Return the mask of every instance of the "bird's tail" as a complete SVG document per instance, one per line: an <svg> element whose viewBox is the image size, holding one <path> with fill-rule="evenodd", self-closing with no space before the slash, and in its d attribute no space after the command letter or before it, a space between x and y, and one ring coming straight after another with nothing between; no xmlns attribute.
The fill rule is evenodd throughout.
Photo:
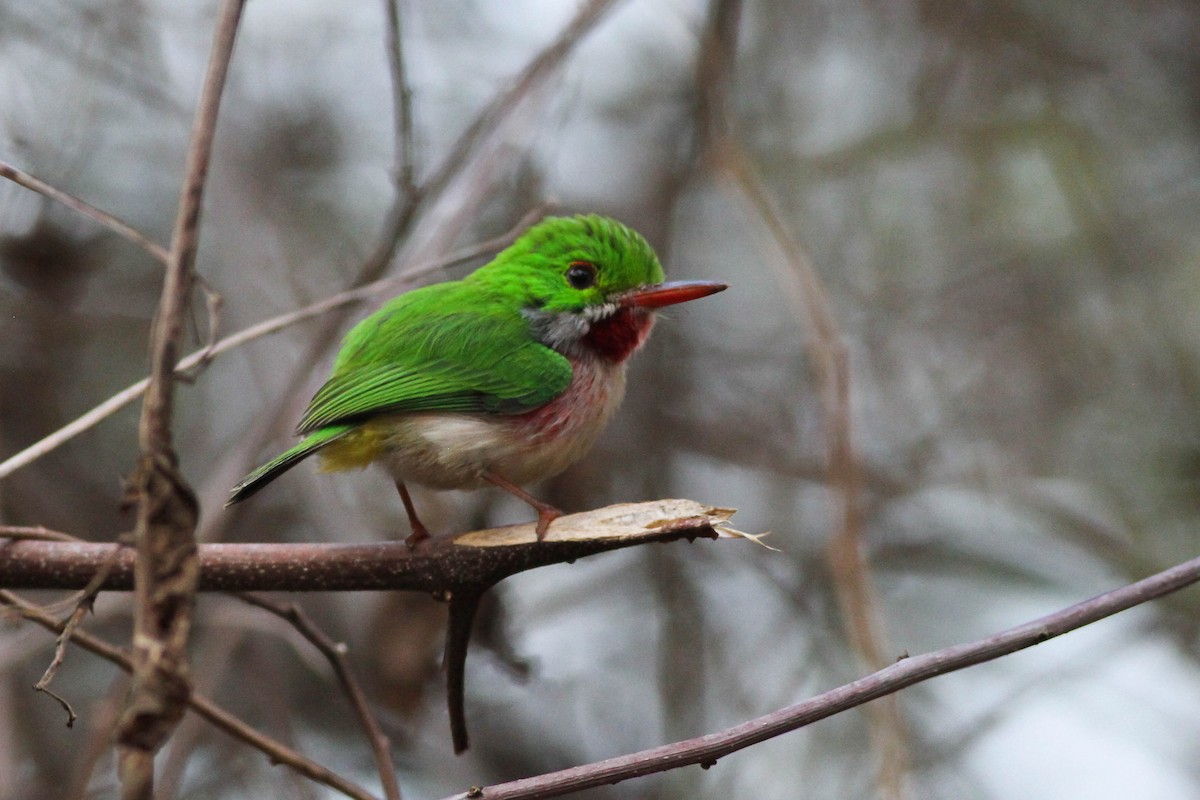
<svg viewBox="0 0 1200 800"><path fill-rule="evenodd" d="M253 495L277 477L303 459L349 432L354 427L350 425L332 425L320 429L311 434L293 447L250 473L232 489L225 507L231 506Z"/></svg>

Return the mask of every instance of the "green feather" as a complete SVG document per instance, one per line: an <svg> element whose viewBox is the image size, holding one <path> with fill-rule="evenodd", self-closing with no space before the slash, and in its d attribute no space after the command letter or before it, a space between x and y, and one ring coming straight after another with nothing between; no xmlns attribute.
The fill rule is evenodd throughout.
<svg viewBox="0 0 1200 800"><path fill-rule="evenodd" d="M251 496L288 469L322 447L334 441L353 429L352 424L326 427L312 434L293 447L269 462L254 470L232 489L230 499L224 504L228 507Z"/></svg>
<svg viewBox="0 0 1200 800"><path fill-rule="evenodd" d="M329 380L314 396L296 430L302 435L336 423L359 421L378 414L411 411L445 411L499 413L520 413L544 404L566 389L573 371L568 359L532 339L519 307L504 295L463 281L432 285L397 297L348 332Z"/></svg>

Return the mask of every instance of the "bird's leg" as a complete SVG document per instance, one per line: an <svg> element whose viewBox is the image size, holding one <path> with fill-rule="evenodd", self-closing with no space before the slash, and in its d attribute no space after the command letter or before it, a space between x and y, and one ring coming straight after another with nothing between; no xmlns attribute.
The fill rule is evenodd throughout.
<svg viewBox="0 0 1200 800"><path fill-rule="evenodd" d="M416 510L406 486L403 481L396 479L395 484L406 510L409 519L412 532L405 540L409 548L413 549L421 542L431 538L429 532L417 516Z"/></svg>
<svg viewBox="0 0 1200 800"><path fill-rule="evenodd" d="M537 499L520 487L496 473L490 470L483 473L483 478L519 498L538 511L538 520L536 531L538 541L543 540L552 521L558 517L563 516L564 512L556 507Z"/></svg>

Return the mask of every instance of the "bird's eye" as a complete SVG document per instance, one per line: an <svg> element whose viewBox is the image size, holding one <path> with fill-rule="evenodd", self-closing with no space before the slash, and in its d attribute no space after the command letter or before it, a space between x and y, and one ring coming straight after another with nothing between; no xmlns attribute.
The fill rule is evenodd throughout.
<svg viewBox="0 0 1200 800"><path fill-rule="evenodd" d="M574 289L583 290L594 286L596 282L596 266L592 263L581 261L575 261L570 264L565 274L566 280Z"/></svg>

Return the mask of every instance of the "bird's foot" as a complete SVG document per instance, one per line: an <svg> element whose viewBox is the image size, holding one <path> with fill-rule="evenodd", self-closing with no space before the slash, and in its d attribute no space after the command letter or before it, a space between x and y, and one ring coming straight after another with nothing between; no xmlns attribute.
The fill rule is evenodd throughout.
<svg viewBox="0 0 1200 800"><path fill-rule="evenodd" d="M535 531L538 542L543 541L548 531L549 526L552 521L564 515L563 511L553 506L543 503L535 507L538 509L538 522Z"/></svg>
<svg viewBox="0 0 1200 800"><path fill-rule="evenodd" d="M520 487L496 473L490 470L483 474L484 478L498 487L505 490L527 503L538 512L538 520L535 532L538 541L543 541L546 535L551 522L565 513L556 507L542 501L533 496Z"/></svg>
<svg viewBox="0 0 1200 800"><path fill-rule="evenodd" d="M411 534L403 540L410 550L414 550L418 545L432 538L427 529L422 525L418 526L414 526Z"/></svg>

